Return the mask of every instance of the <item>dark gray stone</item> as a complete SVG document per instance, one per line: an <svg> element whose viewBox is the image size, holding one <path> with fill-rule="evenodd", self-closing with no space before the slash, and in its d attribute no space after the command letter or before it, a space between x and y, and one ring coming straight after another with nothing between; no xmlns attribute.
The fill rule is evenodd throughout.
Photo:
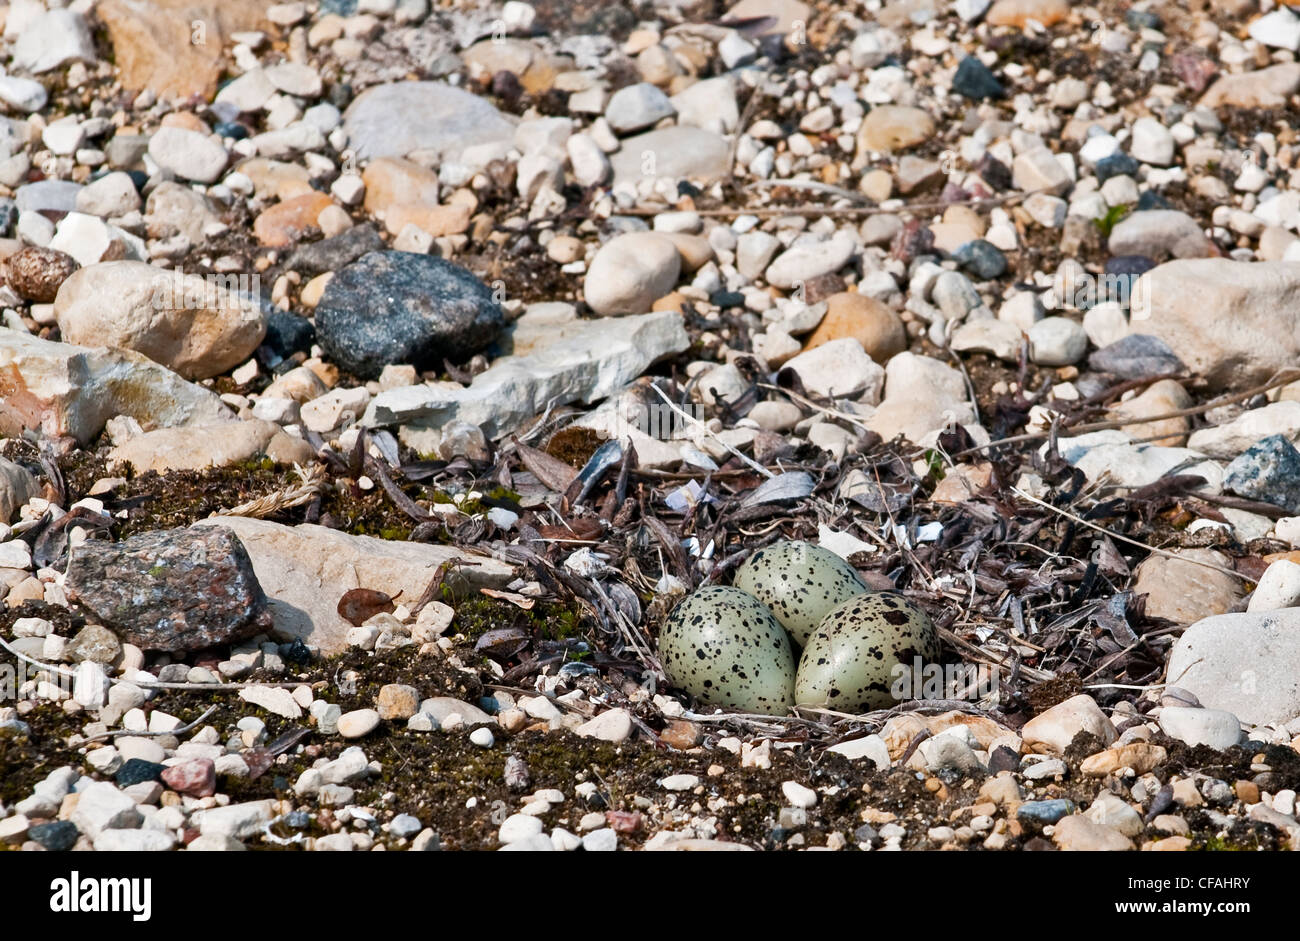
<svg viewBox="0 0 1300 941"><path fill-rule="evenodd" d="M993 98L1001 98L1005 96L1005 89L989 69L977 58L969 55L961 60L953 80L953 89L964 96L973 100L983 100Z"/></svg>
<svg viewBox="0 0 1300 941"><path fill-rule="evenodd" d="M1141 167L1140 162L1130 155L1121 152L1117 152L1098 161L1094 168L1094 172L1099 182L1103 183L1112 177L1123 176L1136 177Z"/></svg>
<svg viewBox="0 0 1300 941"><path fill-rule="evenodd" d="M287 266L305 276L314 277L329 271L337 271L369 252L383 250L384 243L376 227L372 224L367 223L351 227L339 235L301 246L289 258Z"/></svg>
<svg viewBox="0 0 1300 941"><path fill-rule="evenodd" d="M998 278L1007 271L1008 264L1004 253L989 241L982 239L977 239L963 244L951 256L966 270L982 281Z"/></svg>
<svg viewBox="0 0 1300 941"><path fill-rule="evenodd" d="M315 340L315 330L310 321L296 314L276 309L266 316L266 332L263 345L281 359L286 359L295 353L308 351Z"/></svg>
<svg viewBox="0 0 1300 941"><path fill-rule="evenodd" d="M68 647L67 654L72 662L91 661L107 665L116 663L121 655L121 642L113 632L100 625L88 625L77 633Z"/></svg>
<svg viewBox="0 0 1300 941"><path fill-rule="evenodd" d="M77 826L71 821L64 820L38 824L29 828L27 836L48 851L59 852L71 850L80 835Z"/></svg>
<svg viewBox="0 0 1300 941"><path fill-rule="evenodd" d="M315 313L318 342L336 364L362 378L377 378L386 364L411 364L419 368L440 367L444 359L459 363L488 347L505 326L505 316L489 289L468 270L433 256L392 251L373 252L339 271L329 283Z"/></svg>
<svg viewBox="0 0 1300 941"><path fill-rule="evenodd" d="M1020 805L1017 810L1017 818L1023 821L1030 821L1042 824L1052 824L1075 812L1077 806L1073 801L1066 799L1051 799L1039 801L1029 801Z"/></svg>
<svg viewBox="0 0 1300 941"><path fill-rule="evenodd" d="M145 782L161 780L161 775L165 768L163 764L152 762L138 758L131 758L126 761L117 772L115 776L115 782L120 787L127 787Z"/></svg>
<svg viewBox="0 0 1300 941"><path fill-rule="evenodd" d="M1123 379L1132 379L1186 371L1186 366L1163 340L1150 335L1132 334L1095 352L1089 357L1088 364L1092 370L1109 373Z"/></svg>
<svg viewBox="0 0 1300 941"><path fill-rule="evenodd" d="M204 526L142 533L117 543L91 540L71 550L65 585L69 599L90 613L96 621L114 630L119 637L146 650L185 652L226 644L269 630L272 624L265 597L243 545L229 528Z"/></svg>
<svg viewBox="0 0 1300 941"><path fill-rule="evenodd" d="M1224 487L1240 496L1282 507L1294 513L1300 513L1300 454L1285 436L1277 434L1263 439L1232 461L1226 469Z"/></svg>

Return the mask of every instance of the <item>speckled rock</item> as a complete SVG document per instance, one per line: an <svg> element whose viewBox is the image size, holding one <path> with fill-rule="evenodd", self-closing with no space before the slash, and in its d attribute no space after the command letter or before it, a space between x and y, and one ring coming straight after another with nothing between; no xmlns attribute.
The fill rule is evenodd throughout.
<svg viewBox="0 0 1300 941"><path fill-rule="evenodd" d="M190 379L206 379L232 368L252 355L265 335L265 323L258 303L240 293L238 279L223 283L193 274L182 274L138 261L114 261L81 268L64 281L54 301L54 312L66 342L136 351Z"/></svg>
<svg viewBox="0 0 1300 941"><path fill-rule="evenodd" d="M236 536L226 528L210 527L200 529L180 528L139 534L117 543L90 540L71 550L65 587L70 600L90 612L97 621L113 629L123 639L145 650L183 651L196 650L242 639L271 628L266 598L254 574L249 557Z"/></svg>
<svg viewBox="0 0 1300 941"><path fill-rule="evenodd" d="M315 311L318 339L328 356L343 368L365 378L377 378L387 364L412 364L418 368L441 367L444 359L459 363L485 348L502 330L506 319L491 290L466 269L436 257L392 251L371 252L338 272L331 280Z"/></svg>
<svg viewBox="0 0 1300 941"><path fill-rule="evenodd" d="M0 268L0 274L11 288L24 299L37 303L49 303L53 301L60 286L78 267L76 260L65 252L47 248L29 246L20 249L5 259Z"/></svg>
<svg viewBox="0 0 1300 941"><path fill-rule="evenodd" d="M1224 483L1226 489L1241 496L1279 506L1295 514L1300 513L1300 453L1284 435L1276 434L1263 439L1231 462L1227 467Z"/></svg>

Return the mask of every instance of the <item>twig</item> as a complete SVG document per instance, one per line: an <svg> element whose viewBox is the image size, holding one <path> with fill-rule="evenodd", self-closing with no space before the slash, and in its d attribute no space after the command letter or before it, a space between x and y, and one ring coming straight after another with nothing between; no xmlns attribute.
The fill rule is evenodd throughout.
<svg viewBox="0 0 1300 941"><path fill-rule="evenodd" d="M280 510L299 506L309 502L325 489L319 465L309 472L296 465L295 470L303 482L295 487L285 488L225 510L219 511L211 515L218 517L227 516L262 518L272 515Z"/></svg>
<svg viewBox="0 0 1300 941"><path fill-rule="evenodd" d="M658 386L652 383L649 387L659 395L666 405L678 416L715 440L730 453L739 459L752 469L768 478L776 476L765 467L747 456L734 447L722 440L701 421L688 413L671 400Z"/></svg>
<svg viewBox="0 0 1300 941"><path fill-rule="evenodd" d="M261 683L208 683L170 682L128 679L121 677L108 677L108 681L113 684L128 683L142 688L172 690L199 691L231 691L249 688L263 687L274 688L294 688L304 685L311 685L302 680L296 681ZM40 661L23 654L12 647L4 638L0 638L0 646L14 657L40 669L57 674L75 680L76 672L61 666Z"/></svg>
<svg viewBox="0 0 1300 941"><path fill-rule="evenodd" d="M896 206L858 207L838 207L808 204L796 206L719 208L694 210L695 214L704 217L733 217L748 215L763 217L787 215L839 215L854 216L893 215L909 213L942 211L952 206L990 207L1003 205L1025 198L1029 193L1015 193L999 197L942 202L908 203ZM620 211L620 215L651 216L659 214L664 210L648 208L635 208Z"/></svg>
<svg viewBox="0 0 1300 941"><path fill-rule="evenodd" d="M923 742L931 737L933 733L928 729L924 729L916 734L911 740L896 764L901 767L906 767L907 762Z"/></svg>
<svg viewBox="0 0 1300 941"><path fill-rule="evenodd" d="M1117 540L1158 555L1191 563L1240 578L1240 573L1233 569L1178 554L1140 542L1105 528L1072 513L1054 506L1033 496L1013 486L1012 491L1024 499L1074 522Z"/></svg>
<svg viewBox="0 0 1300 941"><path fill-rule="evenodd" d="M158 737L168 735L174 735L178 736L187 733L201 724L217 710L218 706L214 704L210 706L196 719L189 723L166 731L136 731L124 729L111 731L85 739L82 744L120 736L143 737Z"/></svg>
<svg viewBox="0 0 1300 941"><path fill-rule="evenodd" d="M1069 437L1097 431L1117 429L1132 425L1143 424L1183 417L1199 415L1221 406L1245 400L1300 379L1300 371L1291 369L1276 377L1268 383L1242 392L1220 397L1200 405L1152 416L1118 419L1081 424L1064 429L1070 433ZM1034 432L1001 439L961 451L952 456L955 460L993 447L1044 440L1049 436L1049 432Z"/></svg>
<svg viewBox="0 0 1300 941"><path fill-rule="evenodd" d="M761 179L748 184L743 188L747 191L780 187L808 190L850 200L859 204L868 203L872 201L863 194L854 192L835 185L813 180L785 179Z"/></svg>

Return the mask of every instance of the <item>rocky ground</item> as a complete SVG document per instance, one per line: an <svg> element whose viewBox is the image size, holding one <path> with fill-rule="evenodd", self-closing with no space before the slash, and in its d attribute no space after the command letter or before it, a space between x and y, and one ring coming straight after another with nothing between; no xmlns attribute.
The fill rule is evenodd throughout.
<svg viewBox="0 0 1300 941"><path fill-rule="evenodd" d="M0 848L19 850L1300 849L1300 175L1300 15L1266 0L1069 4L1062 0L646 0L642 2L139 0L15 0L0 9L0 437ZM789 538L815 543L849 562L866 587L899 592L933 620L944 667L885 710L802 703L777 716L724 710L673 685L659 647L661 625L684 593L729 582L750 554Z"/></svg>

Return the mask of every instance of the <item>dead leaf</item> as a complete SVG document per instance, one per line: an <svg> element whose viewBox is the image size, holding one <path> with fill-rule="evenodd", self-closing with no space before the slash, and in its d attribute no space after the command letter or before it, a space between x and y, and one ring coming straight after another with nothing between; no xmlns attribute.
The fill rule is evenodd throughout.
<svg viewBox="0 0 1300 941"><path fill-rule="evenodd" d="M532 610L536 603L536 599L513 592L488 588L481 588L480 593L488 597L509 602L525 611Z"/></svg>
<svg viewBox="0 0 1300 941"><path fill-rule="evenodd" d="M392 597L383 592L371 589L357 588L345 592L338 603L337 612L342 618L355 626L360 626L368 619L379 613L391 613L395 607Z"/></svg>
<svg viewBox="0 0 1300 941"><path fill-rule="evenodd" d="M530 447L515 439L514 447L522 463L539 481L549 488L558 492L565 492L578 476L578 471L563 461L543 451Z"/></svg>

